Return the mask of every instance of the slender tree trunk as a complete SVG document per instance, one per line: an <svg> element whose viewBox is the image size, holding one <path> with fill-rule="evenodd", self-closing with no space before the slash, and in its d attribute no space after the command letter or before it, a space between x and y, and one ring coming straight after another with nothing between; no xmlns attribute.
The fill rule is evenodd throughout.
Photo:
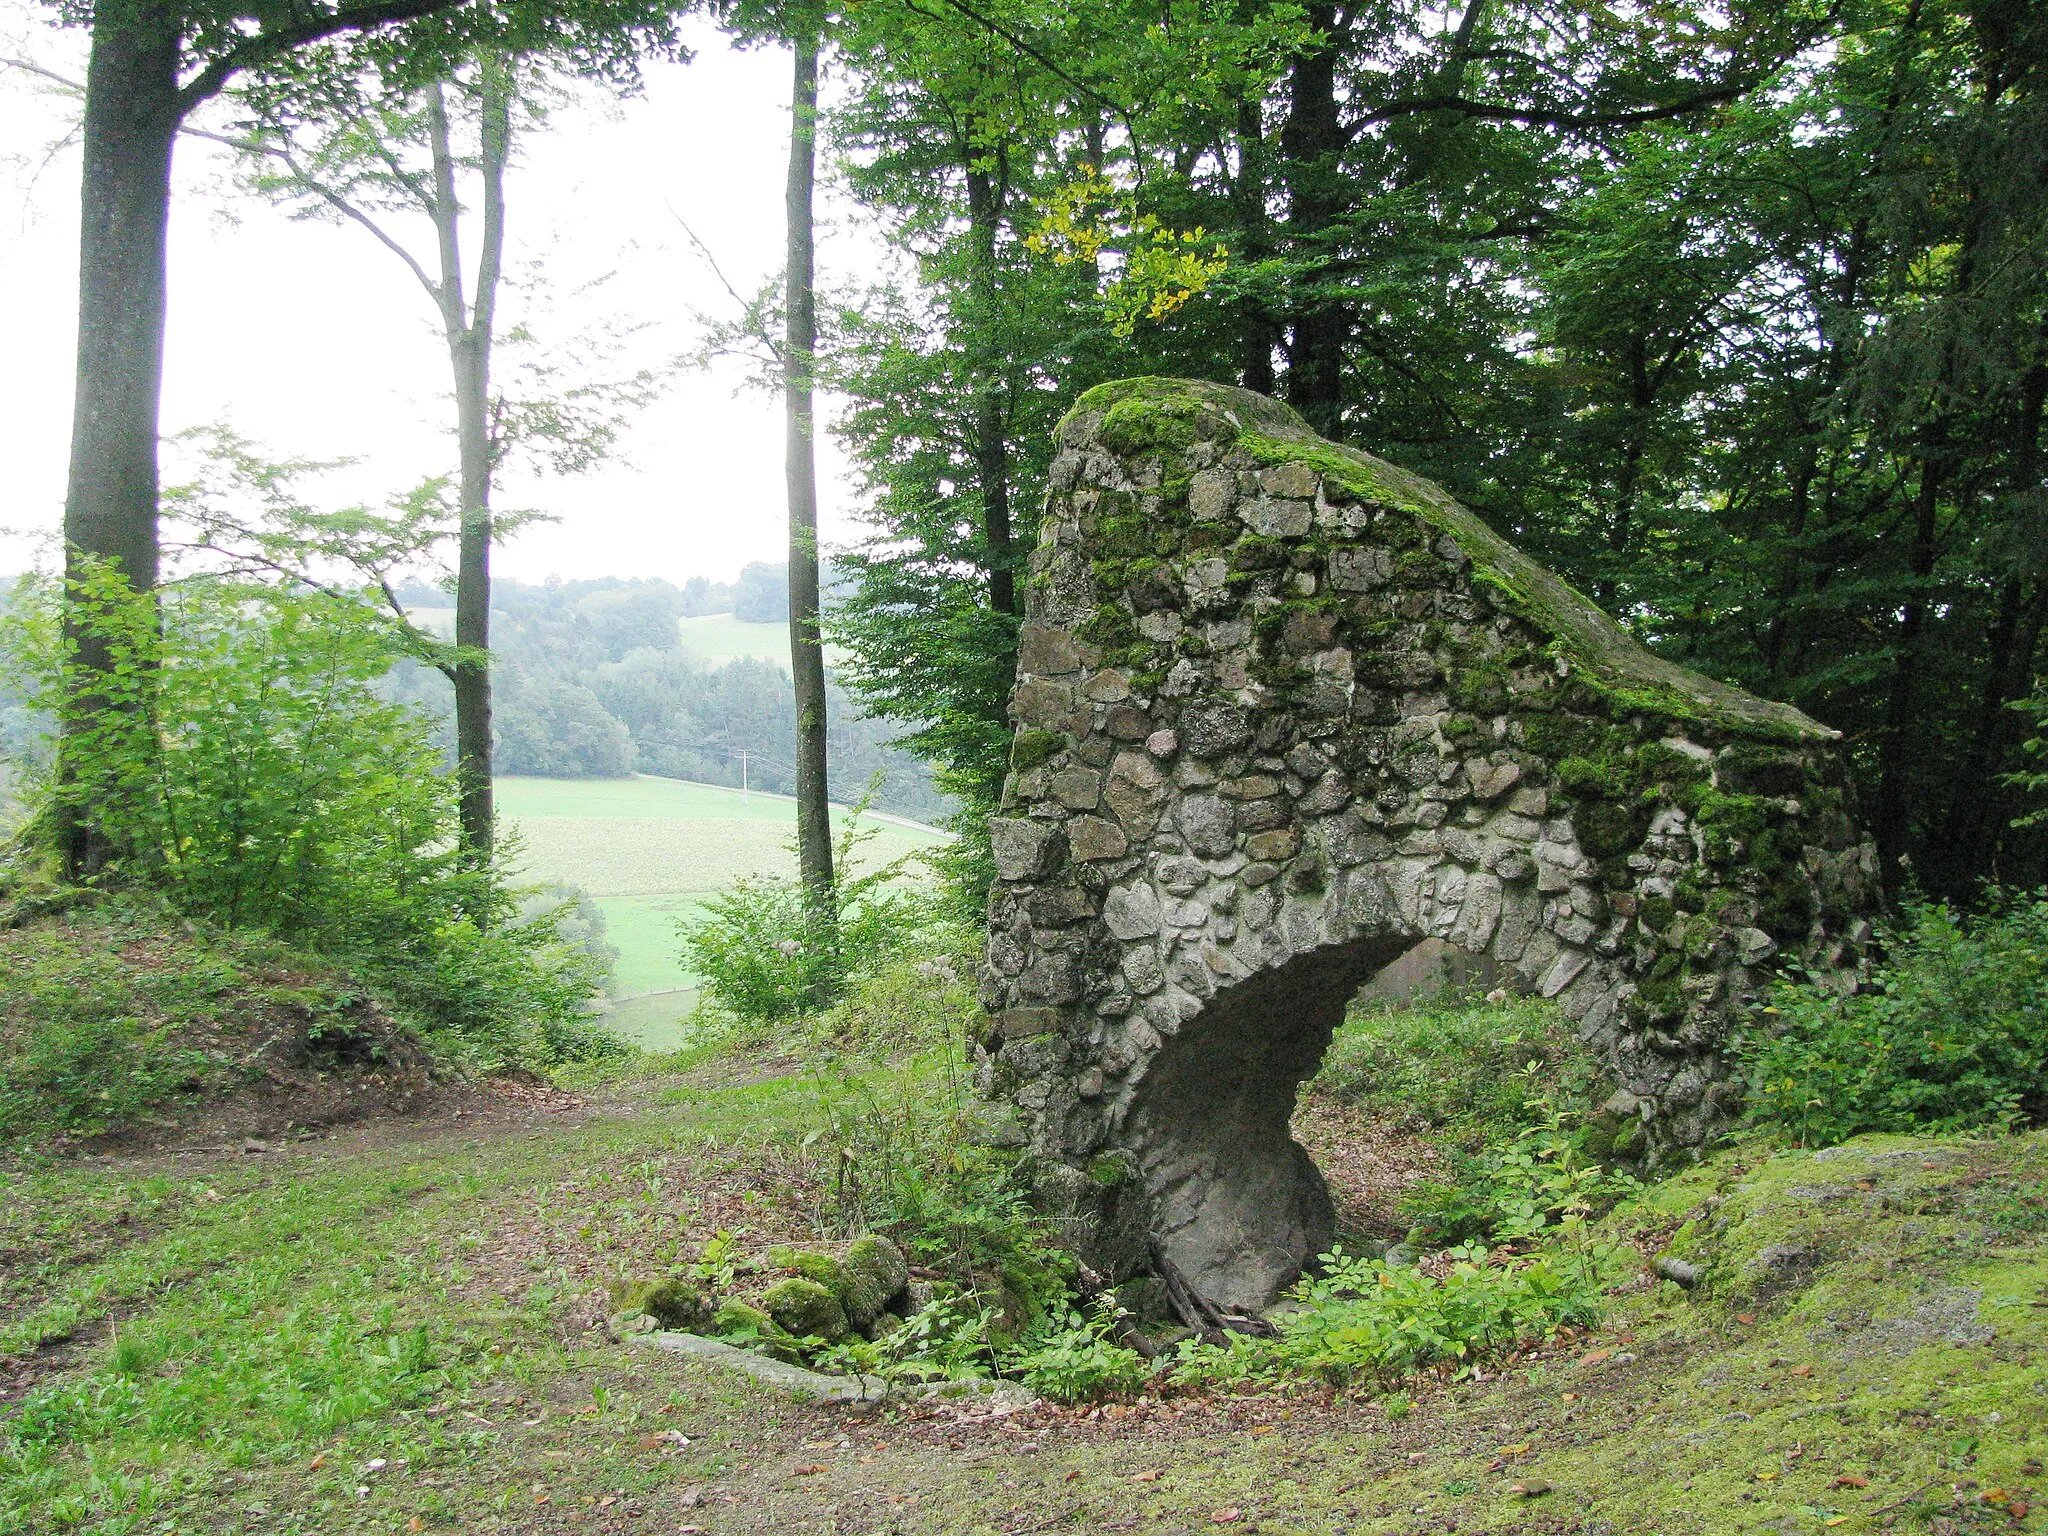
<svg viewBox="0 0 2048 1536"><path fill-rule="evenodd" d="M1267 213L1268 173L1262 97L1246 93L1237 102L1238 169L1229 191L1240 243L1246 266L1255 266L1270 254L1271 244ZM1263 300L1249 293L1237 303L1239 370L1242 387L1270 396L1275 390L1274 348L1277 336Z"/></svg>
<svg viewBox="0 0 2048 1536"><path fill-rule="evenodd" d="M64 525L67 576L76 578L90 565L109 564L138 592L151 592L158 582L158 422L165 312L165 272L172 149L183 112L177 81L179 34L176 13L160 0L137 0L96 16L87 75L76 389ZM107 635L79 606L66 605L66 629L75 651L64 729L67 735L106 706L100 682L114 663ZM88 811L78 808L61 829L63 860L72 879L94 874L119 853Z"/></svg>
<svg viewBox="0 0 2048 1536"><path fill-rule="evenodd" d="M459 506L455 641L468 654L448 669L454 696L460 831L467 859L479 865L489 859L494 841L492 685L488 656L491 596L490 557L494 533L491 506L495 454L489 418L490 368L504 237L504 180L510 140L510 93L502 62L486 57L479 68L480 174L483 190L483 221L474 294L465 298L454 157L443 89L435 85L427 97L435 187L433 200L441 279L437 293L451 365L457 410L459 469Z"/></svg>
<svg viewBox="0 0 2048 1536"><path fill-rule="evenodd" d="M1007 424L998 348L988 344L999 306L996 276L998 227L1002 211L1002 193L983 166L979 165L971 143L963 139L961 156L965 175L973 267L970 276L974 323L981 336L974 348L980 359L975 367L974 449L989 564L990 605L999 613L1015 616L1022 612L1017 599Z"/></svg>
<svg viewBox="0 0 2048 1536"><path fill-rule="evenodd" d="M1914 528L1908 567L1915 586L1905 602L1895 644L1896 658L1879 752L1879 776L1871 828L1882 862L1882 877L1895 890L1905 875L1900 861L1907 852L1912 823L1908 780L1915 735L1913 727L1922 644L1931 599L1925 587L1935 568L1941 472L1935 465L1946 457L1939 446L1922 457L1914 511Z"/></svg>
<svg viewBox="0 0 2048 1536"><path fill-rule="evenodd" d="M1330 231L1337 227L1349 199L1337 159L1344 142L1336 80L1343 44L1335 5L1319 2L1308 6L1307 18L1320 40L1296 58L1290 70L1288 115L1279 135L1288 195L1288 232L1300 260L1313 261L1326 247ZM1346 306L1326 293L1310 292L1293 301L1288 341L1287 399L1323 436L1337 437L1341 430L1343 368L1351 321ZM1338 275L1325 268L1306 280L1315 288L1327 288Z"/></svg>
<svg viewBox="0 0 2048 1536"><path fill-rule="evenodd" d="M787 240L785 369L786 465L789 532L789 616L796 715L796 789L800 870L815 921L830 924L835 914L833 859L829 818L826 696L820 614L814 415L816 328L814 233L815 145L818 80L819 37L816 19L805 16L793 40L794 63L790 153L786 197ZM826 942L837 942L828 926Z"/></svg>

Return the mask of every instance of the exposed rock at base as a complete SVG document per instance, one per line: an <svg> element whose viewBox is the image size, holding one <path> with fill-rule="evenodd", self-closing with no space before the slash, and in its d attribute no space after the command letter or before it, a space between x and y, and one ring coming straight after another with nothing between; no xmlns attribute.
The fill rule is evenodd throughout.
<svg viewBox="0 0 2048 1536"><path fill-rule="evenodd" d="M1780 960L1853 976L1876 908L1875 852L1858 827L1836 734L1787 706L1751 696L1646 652L1604 613L1430 483L1315 435L1284 405L1224 386L1154 378L1093 389L1061 425L1049 504L1034 557L1013 713L1019 727L994 842L981 1087L1036 1164L1035 1189L1092 1267L1113 1281L1149 1267L1154 1249L1209 1299L1236 1308L1268 1303L1330 1238L1330 1204L1318 1173L1286 1129L1299 1083L1315 1069L1349 997L1379 969L1430 938L1474 955L1522 989L1556 999L1619 1084L1604 1135L1660 1159L1689 1154L1726 1122L1735 1096L1719 1047Z"/></svg>

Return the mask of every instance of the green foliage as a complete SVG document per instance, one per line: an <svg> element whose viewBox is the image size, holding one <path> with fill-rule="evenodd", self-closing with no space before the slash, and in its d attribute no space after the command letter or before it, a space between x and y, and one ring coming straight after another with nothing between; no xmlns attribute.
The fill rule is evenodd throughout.
<svg viewBox="0 0 2048 1536"><path fill-rule="evenodd" d="M1531 1100L1533 1084L1557 1107L1584 1114L1603 1096L1602 1071L1559 1008L1541 999L1513 998L1494 1004L1451 994L1410 1007L1360 1007L1340 1027L1314 1083L1314 1090L1408 1124L1445 1132L1468 1147L1509 1138L1544 1117Z"/></svg>
<svg viewBox="0 0 2048 1536"><path fill-rule="evenodd" d="M912 854L856 875L850 873L857 848L876 834L858 820L869 803L865 796L844 823L834 855L835 880L828 910L820 910L799 878L751 876L704 903L704 913L680 926L683 954L711 1000L737 1019L760 1025L784 1022L838 998L852 982L871 975L913 947L934 916L931 896L901 883Z"/></svg>
<svg viewBox="0 0 2048 1536"><path fill-rule="evenodd" d="M1053 1401L1070 1404L1131 1393L1142 1387L1151 1374L1151 1365L1138 1353L1111 1338L1116 1318L1113 1306L1097 1305L1090 1313L1070 1308L1055 1327L1045 1329L1029 1351L1015 1362L1026 1386Z"/></svg>
<svg viewBox="0 0 2048 1536"><path fill-rule="evenodd" d="M163 1102L234 1077L221 1055L202 1048L194 1036L220 1022L226 1002L247 1001L248 975L224 947L157 942L153 963L136 963L127 944L148 942L143 929L109 931L81 926L0 934L0 1143L50 1131L83 1136L133 1122Z"/></svg>
<svg viewBox="0 0 2048 1536"><path fill-rule="evenodd" d="M315 592L198 576L165 593L158 608L103 571L86 570L73 587L73 622L112 653L101 708L79 718L64 740L61 769L31 787L46 830L85 807L120 855L100 883L156 891L177 914L230 929L260 930L348 964L389 998L399 1014L457 1054L487 1069L517 1063L545 1064L612 1048L585 1016L605 968L601 955L560 941L557 903L519 915L521 899L497 865L474 865L456 852L456 789L424 722L378 690L400 652L400 636L362 605ZM46 584L11 613L0 649L47 719L63 715L65 668L75 642L53 622L57 592Z"/></svg>
<svg viewBox="0 0 2048 1536"><path fill-rule="evenodd" d="M1556 1235L1557 1229L1605 1211L1641 1188L1633 1175L1606 1167L1588 1156L1572 1118L1536 1091L1533 1069L1524 1079L1532 1108L1543 1116L1539 1124L1523 1127L1508 1144L1490 1144L1476 1153L1452 1152L1452 1178L1423 1184L1403 1196L1401 1209L1411 1223L1410 1242L1432 1246L1475 1241L1524 1244Z"/></svg>
<svg viewBox="0 0 2048 1536"><path fill-rule="evenodd" d="M1601 1258L1594 1252L1551 1249L1498 1263L1477 1247L1452 1251L1441 1275L1333 1251L1318 1259L1319 1275L1298 1284L1293 1294L1302 1306L1279 1317L1277 1339L1230 1338L1221 1346L1190 1341L1177 1351L1170 1379L1182 1385L1224 1385L1300 1372L1338 1385L1382 1388L1446 1362L1462 1375L1564 1327L1596 1322L1603 1308Z"/></svg>
<svg viewBox="0 0 2048 1536"><path fill-rule="evenodd" d="M1824 981L1790 978L1779 984L1737 1044L1752 1119L1782 1128L1804 1145L1834 1144L1864 1130L1944 1132L2042 1119L2048 1108L2048 892L1991 894L1982 912L1966 917L1943 902L1909 902L1901 922L1884 935L1888 958L1859 993L1848 997Z"/></svg>

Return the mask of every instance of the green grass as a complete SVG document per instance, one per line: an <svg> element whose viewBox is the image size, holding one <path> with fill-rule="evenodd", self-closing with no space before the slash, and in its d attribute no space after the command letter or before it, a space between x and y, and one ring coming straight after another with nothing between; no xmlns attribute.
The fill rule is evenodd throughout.
<svg viewBox="0 0 2048 1536"><path fill-rule="evenodd" d="M736 659L751 658L771 661L786 670L790 667L789 635L787 623L756 623L741 621L728 614L684 618L678 621L682 649L696 661L713 664Z"/></svg>
<svg viewBox="0 0 2048 1536"><path fill-rule="evenodd" d="M614 1034L649 1052L668 1054L679 1050L690 1043L694 1033L688 1022L697 1005L699 994L693 987L680 990L648 993L622 998L609 1006L604 1018L605 1026Z"/></svg>
<svg viewBox="0 0 2048 1536"><path fill-rule="evenodd" d="M612 988L618 996L693 985L696 978L682 965L675 939L675 921L697 910L702 900L748 875L795 874L793 801L709 785L638 775L619 779L556 779L507 776L496 781L499 813L515 828L523 844L522 869L531 879L571 883L598 901L606 916L608 940L620 951ZM909 823L865 817L876 836L861 849L860 866L868 868L944 842L944 834ZM843 825L846 811L836 809L834 830Z"/></svg>
<svg viewBox="0 0 2048 1536"><path fill-rule="evenodd" d="M1602 1330L1463 1383L1423 1376L1389 1397L1233 1394L1127 1411L1119 1422L1027 1415L988 1423L846 1418L603 1336L607 1280L671 1270L717 1229L749 1230L749 1245L806 1236L834 1176L806 1081L775 1077L726 1088L667 1076L591 1119L158 1168L80 1165L0 1175L0 1249L10 1254L0 1354L56 1373L0 1403L0 1536L543 1532L880 1530L912 1536L998 1536L1055 1517L1064 1530L1251 1528L1332 1536L1599 1530L1706 1536L1737 1531L1930 1529L2037 1530L1992 1505L2041 1498L2048 1262L2037 1211L2048 1138L1867 1139L1821 1156L1748 1143L1661 1187L1611 1224L1702 1265L1701 1287L1628 1286Z"/></svg>
<svg viewBox="0 0 2048 1536"><path fill-rule="evenodd" d="M614 970L612 992L619 998L696 986L697 978L680 956L676 924L703 911L703 899L693 896L603 897L596 901L605 918L607 940L620 951Z"/></svg>

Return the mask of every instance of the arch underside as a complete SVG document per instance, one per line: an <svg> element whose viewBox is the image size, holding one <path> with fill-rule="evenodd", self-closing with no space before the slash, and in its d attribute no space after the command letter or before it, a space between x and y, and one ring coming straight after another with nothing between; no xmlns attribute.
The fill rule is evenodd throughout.
<svg viewBox="0 0 2048 1536"><path fill-rule="evenodd" d="M1413 946L1413 936L1366 937L1303 955L1217 993L1199 1015L1163 1043L1138 1085L1120 1139L1136 1158L1151 1207L1151 1239L1197 1293L1230 1310L1255 1310L1269 1304L1334 1237L1334 1213L1324 1178L1289 1130L1300 1085L1315 1073L1351 998L1374 975Z"/></svg>

